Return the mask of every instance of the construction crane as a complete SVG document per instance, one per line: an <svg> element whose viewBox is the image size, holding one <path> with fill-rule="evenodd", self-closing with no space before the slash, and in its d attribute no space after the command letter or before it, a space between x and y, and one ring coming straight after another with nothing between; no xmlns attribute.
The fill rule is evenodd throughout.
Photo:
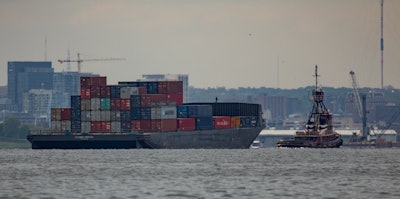
<svg viewBox="0 0 400 199"><path fill-rule="evenodd" d="M77 59L75 60L68 59L66 60L60 60L59 58L58 62L61 64L65 62L77 62L78 74L81 74L81 64L82 62L91 61L112 61L121 60L125 60L125 58L111 58L95 59L81 59L80 57L80 53L77 53Z"/></svg>
<svg viewBox="0 0 400 199"><path fill-rule="evenodd" d="M356 101L356 104L358 112L360 118L362 118L362 116L363 110L361 101L358 89L358 84L357 80L355 76L355 72L354 71L350 71L350 75L352 80L353 94Z"/></svg>

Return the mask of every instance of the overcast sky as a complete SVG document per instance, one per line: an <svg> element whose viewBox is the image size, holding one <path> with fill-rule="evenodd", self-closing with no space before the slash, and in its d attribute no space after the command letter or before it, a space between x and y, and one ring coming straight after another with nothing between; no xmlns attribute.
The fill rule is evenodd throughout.
<svg viewBox="0 0 400 199"><path fill-rule="evenodd" d="M371 87L380 88L380 7L379 0L202 0L109 0L61 1L53 0L17 1L0 0L0 85L7 85L7 61L42 61L46 59L52 62L56 71L68 70L68 64L58 64L57 59L66 59L70 48L71 59L76 59L76 54L81 53L83 59L125 58L125 61L94 61L82 63L82 71L97 73L108 77L108 84L114 84L120 81L136 80L144 74L188 74L190 85L198 88L217 87L237 88L242 87L298 88L314 84L313 74L315 65L319 65L320 80L321 86L336 87L351 87L349 71L354 69L360 87ZM384 0L384 35L385 41L384 62L384 84L400 88L400 0ZM70 70L76 70L76 63L72 63Z"/></svg>

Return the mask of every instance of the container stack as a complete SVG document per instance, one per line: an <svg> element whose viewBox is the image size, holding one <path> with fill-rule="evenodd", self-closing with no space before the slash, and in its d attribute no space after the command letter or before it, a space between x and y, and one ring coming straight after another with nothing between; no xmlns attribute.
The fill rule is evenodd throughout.
<svg viewBox="0 0 400 199"><path fill-rule="evenodd" d="M53 132L92 133L116 133L136 131L139 132L160 132L183 131L204 130L249 127L255 127L258 122L258 116L261 109L260 105L235 103L213 103L183 104L183 81L122 82L117 85L107 85L106 77L81 77L81 92L79 96L71 96L71 108L53 108L51 111L51 124Z"/></svg>

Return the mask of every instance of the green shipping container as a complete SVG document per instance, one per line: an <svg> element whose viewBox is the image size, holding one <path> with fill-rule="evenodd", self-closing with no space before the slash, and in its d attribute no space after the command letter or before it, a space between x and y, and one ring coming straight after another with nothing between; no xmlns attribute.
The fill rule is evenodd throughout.
<svg viewBox="0 0 400 199"><path fill-rule="evenodd" d="M100 110L110 110L111 105L110 100L110 98L101 98L100 101Z"/></svg>

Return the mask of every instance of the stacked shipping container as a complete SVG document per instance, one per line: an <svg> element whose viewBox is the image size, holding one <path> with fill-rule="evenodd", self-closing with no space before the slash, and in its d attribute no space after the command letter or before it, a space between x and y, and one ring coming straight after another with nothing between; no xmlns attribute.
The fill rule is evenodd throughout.
<svg viewBox="0 0 400 199"><path fill-rule="evenodd" d="M256 125L258 120L259 109L254 109L245 105L241 108L233 107L223 107L212 104L189 104L183 105L183 86L182 81L133 82L119 82L118 85L106 85L106 77L81 77L81 92L80 96L71 96L71 108L54 108L51 110L52 130L55 132L66 132L71 131L72 133L87 132L101 133L114 132L128 132L132 131L147 132L191 131L196 130L204 130L247 127L251 127Z"/></svg>

